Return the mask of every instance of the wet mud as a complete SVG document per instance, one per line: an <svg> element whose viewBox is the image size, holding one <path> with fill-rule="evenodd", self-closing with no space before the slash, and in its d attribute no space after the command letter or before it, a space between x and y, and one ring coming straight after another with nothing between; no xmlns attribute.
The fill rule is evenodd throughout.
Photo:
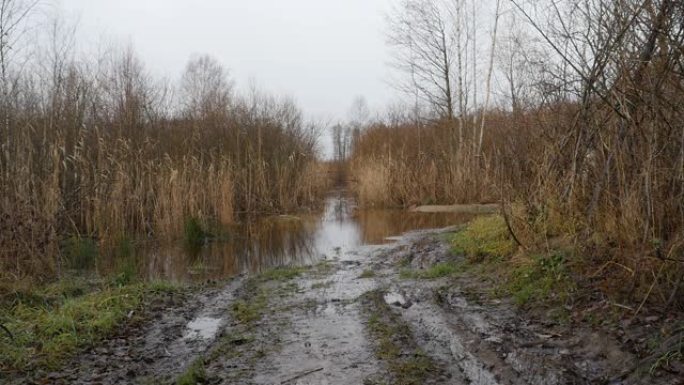
<svg viewBox="0 0 684 385"><path fill-rule="evenodd" d="M486 289L472 277L425 280L401 277L400 270L407 265L414 269L426 268L438 262L457 261L459 257L451 254L439 231L416 231L395 239L394 243L376 246L359 246L342 250L285 278L238 277L219 289L208 290L179 301L164 303L147 310L153 317L147 324L122 331L121 335L77 357L63 372L43 374L32 379L35 383L78 384L171 384L194 365L202 368L193 383L206 384L474 384L479 385L514 384L682 384L683 374L675 372L652 377L633 369L640 362L634 352L610 332L587 326L568 326L531 316L507 301L477 294Z"/></svg>

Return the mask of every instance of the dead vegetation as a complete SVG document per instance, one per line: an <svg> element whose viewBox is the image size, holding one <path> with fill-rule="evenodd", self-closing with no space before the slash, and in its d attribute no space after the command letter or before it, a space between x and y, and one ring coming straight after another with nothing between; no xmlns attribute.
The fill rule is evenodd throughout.
<svg viewBox="0 0 684 385"><path fill-rule="evenodd" d="M465 1L405 0L391 21L390 45L397 51L398 68L404 76L403 89L416 100L415 108L407 107L369 125L353 139L350 174L362 205L401 206L488 202L499 201L508 233L521 250L543 250L551 256L559 243L573 250L569 257L590 285L627 304L635 314L651 305L665 312L680 307L684 273L684 132L681 103L684 99L682 3L668 0L611 2L602 0L574 2L541 1L533 4L509 1L504 8L497 2L495 24L504 11L510 30L498 37L504 48L487 52L476 44L475 18L464 15ZM492 75L474 72L478 54L495 62L494 75L504 81L496 110L477 103L477 84ZM471 53L472 64L463 56ZM496 40L497 24L491 30Z"/></svg>
<svg viewBox="0 0 684 385"><path fill-rule="evenodd" d="M236 93L227 71L211 57L204 56L191 59L178 87L163 83L149 74L131 49L112 49L93 59L76 56L71 36L55 30L50 39L57 47L48 64L30 59L20 67L5 39L0 42L2 73L0 112L0 262L3 277L15 279L28 275L49 278L60 274L62 268L60 242L71 236L96 240L99 247L107 247L123 237L181 238L186 221L194 220L206 227L214 223L229 223L244 214L284 212L315 204L324 188L316 156L316 131L292 100L268 95L254 89L242 94ZM3 2L2 21L18 28L27 23L29 16L18 17L26 2L14 0ZM17 28L7 33L22 34Z"/></svg>

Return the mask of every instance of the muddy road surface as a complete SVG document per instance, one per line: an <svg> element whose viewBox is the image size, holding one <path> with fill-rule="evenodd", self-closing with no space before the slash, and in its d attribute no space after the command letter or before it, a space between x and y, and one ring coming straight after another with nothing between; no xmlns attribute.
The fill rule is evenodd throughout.
<svg viewBox="0 0 684 385"><path fill-rule="evenodd" d="M339 252L325 261L304 267L287 267L270 270L258 275L236 277L221 287L205 290L182 299L163 302L149 310L152 319L142 326L122 330L119 336L75 358L64 371L56 373L37 373L16 383L63 384L380 384L682 384L681 379L676 373L653 378L638 370L638 360L610 335L588 328L564 326L548 321L535 321L506 301L479 295L471 278L418 279L405 276L405 270L419 271L435 264L460 258L451 254L440 231L421 231L407 234L388 245L359 247Z"/></svg>

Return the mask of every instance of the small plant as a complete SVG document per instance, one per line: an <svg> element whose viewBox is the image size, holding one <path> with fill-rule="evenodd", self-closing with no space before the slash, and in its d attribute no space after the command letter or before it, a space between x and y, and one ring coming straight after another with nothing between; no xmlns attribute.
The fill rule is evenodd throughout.
<svg viewBox="0 0 684 385"><path fill-rule="evenodd" d="M191 217L185 220L184 227L184 243L186 247L192 250L196 250L202 247L210 237L210 235L205 229L200 220L195 217Z"/></svg>
<svg viewBox="0 0 684 385"><path fill-rule="evenodd" d="M466 228L458 232L453 236L452 243L454 252L460 254L464 254L473 261L481 261L485 259L492 259L499 260L511 255L515 250L515 242L511 240L503 217L496 215L475 218Z"/></svg>
<svg viewBox="0 0 684 385"><path fill-rule="evenodd" d="M435 279L453 276L457 273L462 271L463 269L462 265L454 262L440 262L424 270L401 269L399 274L401 279Z"/></svg>
<svg viewBox="0 0 684 385"><path fill-rule="evenodd" d="M199 358L180 376L176 379L176 385L195 385L203 383L207 380L207 375L203 358Z"/></svg>
<svg viewBox="0 0 684 385"><path fill-rule="evenodd" d="M62 253L67 264L70 268L77 269L89 269L94 268L99 256L99 250L96 241L90 238L85 238L78 236L71 236L62 242Z"/></svg>
<svg viewBox="0 0 684 385"><path fill-rule="evenodd" d="M567 271L565 254L559 252L548 256L542 255L533 257L531 262L515 269L509 279L507 286L516 301L519 305L523 305L532 300L545 300L554 298L558 300L562 300L569 295L572 290L573 286Z"/></svg>
<svg viewBox="0 0 684 385"><path fill-rule="evenodd" d="M359 277L360 278L364 279L365 278L372 278L376 276L376 275L375 271L371 270L364 270Z"/></svg>
<svg viewBox="0 0 684 385"><path fill-rule="evenodd" d="M138 271L138 265L134 250L134 244L128 237L122 237L117 244L114 257L117 264L117 269L113 281L116 286L121 287L132 283L136 279Z"/></svg>

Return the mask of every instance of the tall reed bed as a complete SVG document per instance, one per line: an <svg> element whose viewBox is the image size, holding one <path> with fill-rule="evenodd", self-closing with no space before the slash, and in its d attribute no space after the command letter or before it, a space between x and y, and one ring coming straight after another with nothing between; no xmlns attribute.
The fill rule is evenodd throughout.
<svg viewBox="0 0 684 385"><path fill-rule="evenodd" d="M660 101L665 93L671 103L639 104L632 112L639 117L637 121L626 120L598 99L587 106L574 102L562 102L514 112L492 111L487 114L484 144L479 154L466 131L461 142L457 122L374 124L367 127L355 140L351 162L352 183L361 203L366 206L397 206L489 202L502 202L510 230L526 253L547 253L559 248L574 256L568 261L583 286L600 288L638 307L648 302L669 307L683 304L678 296L684 283L684 140L683 116L675 100L682 100L681 85L667 76L656 88L646 87L640 91L642 97Z"/></svg>
<svg viewBox="0 0 684 385"><path fill-rule="evenodd" d="M476 131L479 127L470 116L462 121L440 121L418 124L414 122L375 123L366 128L354 141L351 162L351 172L354 189L361 203L368 206L409 206L427 204L448 204L498 201L501 192L499 187L502 182L528 177L532 171L526 156L536 150L537 143L532 139L534 131L523 127L534 117L493 111L487 115L487 133L482 148L478 150Z"/></svg>
<svg viewBox="0 0 684 385"><path fill-rule="evenodd" d="M155 84L130 52L124 52L96 69L74 60L57 74L49 74L55 82L45 82L33 75L17 75L2 101L0 116L0 265L3 277L19 278L25 276L50 278L61 273L64 240L73 237L92 239L101 247L108 247L124 237L152 237L163 240L181 237L185 222L192 219L206 226L216 223L230 223L242 214L282 212L316 204L325 188L325 181L317 162L315 128L305 122L300 111L292 101L253 91L245 96L235 94L225 72L219 64L205 57L191 61L175 100L168 97L171 88Z"/></svg>

